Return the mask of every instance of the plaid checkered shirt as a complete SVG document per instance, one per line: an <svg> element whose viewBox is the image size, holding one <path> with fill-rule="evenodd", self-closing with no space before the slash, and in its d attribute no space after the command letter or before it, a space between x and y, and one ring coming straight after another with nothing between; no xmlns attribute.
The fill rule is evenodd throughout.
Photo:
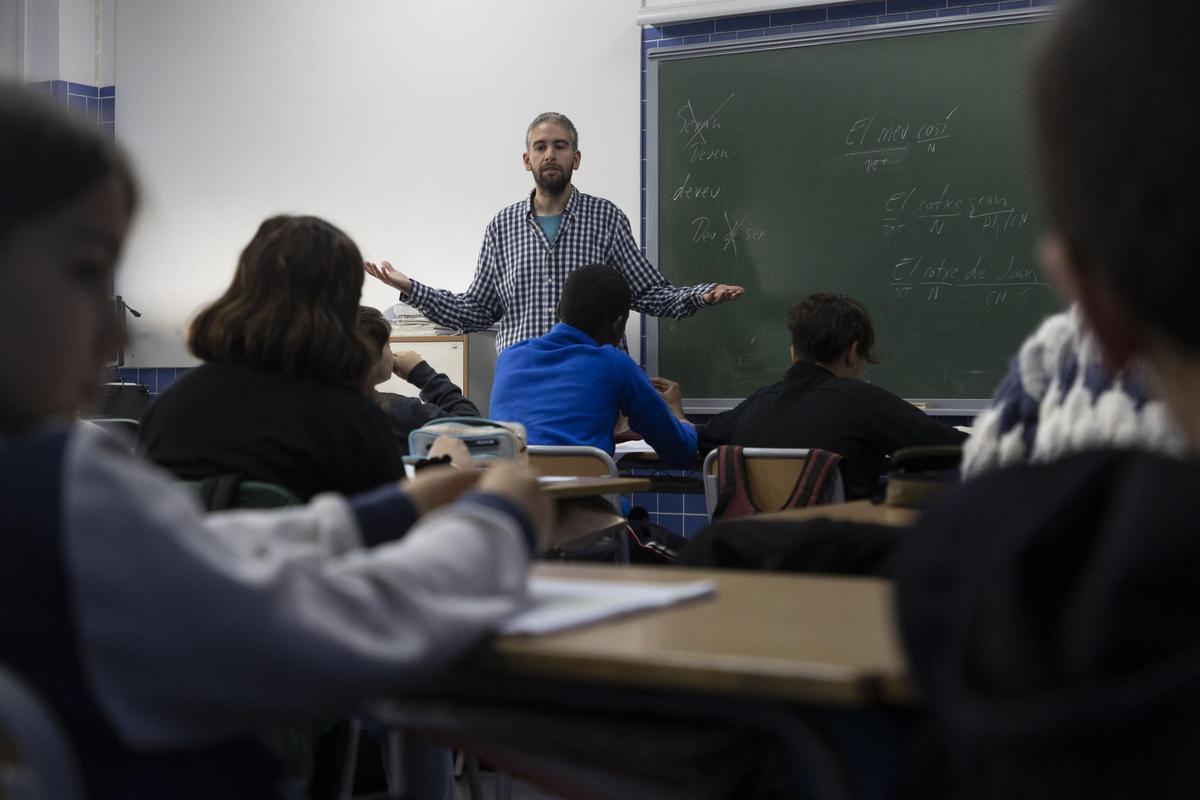
<svg viewBox="0 0 1200 800"><path fill-rule="evenodd" d="M634 241L627 217L610 201L573 190L564 210L562 223L553 245L548 241L533 215L532 196L499 212L486 229L473 281L464 294L432 288L415 280L407 301L439 325L466 332L483 329L500 320L496 349L501 350L519 341L543 335L558 322L556 310L564 281L575 268L590 264L609 264L622 272L632 291L632 309L661 317L684 318L706 305L701 297L717 284L674 287L645 257Z"/></svg>

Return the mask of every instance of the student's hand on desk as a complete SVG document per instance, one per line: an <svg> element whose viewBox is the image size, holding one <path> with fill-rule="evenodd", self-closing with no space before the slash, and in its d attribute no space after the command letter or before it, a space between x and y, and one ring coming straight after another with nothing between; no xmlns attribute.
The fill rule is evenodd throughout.
<svg viewBox="0 0 1200 800"><path fill-rule="evenodd" d="M652 385L658 390L666 403L676 417L686 421L682 406L682 396L680 386L678 383L662 377L655 377L651 379Z"/></svg>
<svg viewBox="0 0 1200 800"><path fill-rule="evenodd" d="M709 305L715 305L734 300L745 293L745 289L740 286L720 284L702 296L705 303Z"/></svg>
<svg viewBox="0 0 1200 800"><path fill-rule="evenodd" d="M410 278L395 268L387 261L383 261L378 265L372 262L364 262L364 268L367 273L388 285L398 290L405 295L411 294L412 288L412 282Z"/></svg>
<svg viewBox="0 0 1200 800"><path fill-rule="evenodd" d="M410 499L419 515L423 515L456 499L479 482L481 473L472 469L462 470L446 466L425 468L413 478L400 484L400 491Z"/></svg>
<svg viewBox="0 0 1200 800"><path fill-rule="evenodd" d="M508 499L526 512L529 516L537 532L539 553L547 549L554 521L554 507L549 497L541 488L534 474L527 469L512 463L498 463L489 468L477 487L479 491L493 493Z"/></svg>
<svg viewBox="0 0 1200 800"><path fill-rule="evenodd" d="M403 379L407 379L412 370L423 360L424 360L420 354L414 351L407 350L393 353L393 373Z"/></svg>

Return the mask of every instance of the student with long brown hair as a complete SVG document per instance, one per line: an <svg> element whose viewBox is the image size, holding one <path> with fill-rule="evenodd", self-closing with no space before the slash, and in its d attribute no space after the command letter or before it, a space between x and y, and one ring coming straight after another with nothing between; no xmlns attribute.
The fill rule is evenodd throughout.
<svg viewBox="0 0 1200 800"><path fill-rule="evenodd" d="M192 352L207 363L183 375L153 404L142 421L141 445L148 458L184 479L195 480L226 474L283 485L305 500L321 491L358 492L403 476L403 464L386 416L361 391L378 349L362 335L357 319L363 276L360 251L345 233L322 219L303 216L277 216L264 221L241 255L233 281L222 297L200 312L192 325L188 341Z"/></svg>

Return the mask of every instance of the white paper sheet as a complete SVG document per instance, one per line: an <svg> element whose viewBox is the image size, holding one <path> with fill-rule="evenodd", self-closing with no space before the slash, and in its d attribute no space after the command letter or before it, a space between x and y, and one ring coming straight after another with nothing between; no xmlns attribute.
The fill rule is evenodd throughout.
<svg viewBox="0 0 1200 800"><path fill-rule="evenodd" d="M593 623L642 610L661 608L687 601L716 595L715 581L704 580L670 584L614 581L566 579L532 577L529 582L530 607L505 623L500 633L540 635Z"/></svg>
<svg viewBox="0 0 1200 800"><path fill-rule="evenodd" d="M633 453L654 453L653 448L644 440L630 440L632 441L620 442L615 445L614 461L618 461L625 455Z"/></svg>

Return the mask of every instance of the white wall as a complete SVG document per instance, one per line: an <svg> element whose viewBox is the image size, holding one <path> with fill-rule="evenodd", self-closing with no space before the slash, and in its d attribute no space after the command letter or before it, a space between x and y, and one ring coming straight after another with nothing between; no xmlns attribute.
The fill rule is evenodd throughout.
<svg viewBox="0 0 1200 800"><path fill-rule="evenodd" d="M17 79L23 78L24 68L23 41L24 37L23 0L0 0L0 78Z"/></svg>
<svg viewBox="0 0 1200 800"><path fill-rule="evenodd" d="M63 80L94 86L113 85L114 66L113 48L115 0L0 0L0 76L33 82Z"/></svg>
<svg viewBox="0 0 1200 800"><path fill-rule="evenodd" d="M263 217L279 212L316 213L345 228L370 259L388 259L424 282L461 291L471 280L483 228L499 208L519 200L533 186L520 161L525 127L537 112L554 109L570 115L581 132L582 164L574 183L584 191L608 197L625 210L637 232L639 208L639 0L585 0L423 3L370 1L282 0L183 2L116 0L117 137L132 153L144 186L144 204L117 288L145 317L134 326L130 362L134 367L175 366L192 363L180 339L193 312L225 289L239 253ZM364 303L383 307L395 302L395 293L372 280L364 290Z"/></svg>

